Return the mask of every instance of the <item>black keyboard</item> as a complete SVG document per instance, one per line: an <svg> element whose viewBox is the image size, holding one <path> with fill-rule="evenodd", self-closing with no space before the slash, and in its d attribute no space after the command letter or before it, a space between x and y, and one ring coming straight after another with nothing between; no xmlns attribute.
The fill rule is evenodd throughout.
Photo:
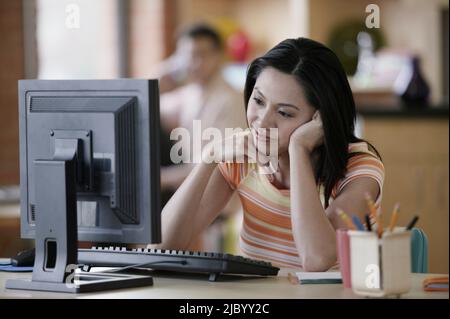
<svg viewBox="0 0 450 319"><path fill-rule="evenodd" d="M218 253L191 251L148 249L139 248L130 250L123 247L93 247L90 249L78 249L78 263L90 267L114 267L137 268L150 268L156 270L161 270L192 273L209 273L209 281L215 281L220 274L258 275L263 276L274 276L278 274L279 268L273 266L268 262L246 258L241 256L223 253Z"/></svg>

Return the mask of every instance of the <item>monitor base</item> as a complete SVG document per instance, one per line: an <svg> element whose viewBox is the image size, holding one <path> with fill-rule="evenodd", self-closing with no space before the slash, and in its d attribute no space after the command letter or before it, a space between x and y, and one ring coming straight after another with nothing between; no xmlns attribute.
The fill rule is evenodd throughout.
<svg viewBox="0 0 450 319"><path fill-rule="evenodd" d="M74 283L47 282L43 281L34 281L30 279L13 279L7 280L5 287L9 289L58 292L67 293L81 293L90 292L137 287L149 286L153 285L153 278L149 276L122 274L94 272L92 273L76 273Z"/></svg>

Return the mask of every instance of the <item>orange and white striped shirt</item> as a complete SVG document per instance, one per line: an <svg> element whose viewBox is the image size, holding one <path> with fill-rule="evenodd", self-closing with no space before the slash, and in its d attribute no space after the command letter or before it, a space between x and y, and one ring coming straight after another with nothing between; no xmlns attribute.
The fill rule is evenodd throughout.
<svg viewBox="0 0 450 319"><path fill-rule="evenodd" d="M290 190L277 188L272 184L267 175L259 174L255 163L219 163L219 169L231 188L238 192L243 208L243 221L240 233L240 253L251 258L269 261L273 264L280 267L297 268L301 267L299 255L292 233L290 202ZM373 178L379 185L380 191L375 203L378 208L380 207L384 177L384 166L378 157L368 149L367 143L363 142L349 144L349 153L356 153L348 160L346 175L336 185L331 192L330 203L337 197L347 184L359 177L366 177ZM323 206L324 204L323 187L319 187L320 198Z"/></svg>

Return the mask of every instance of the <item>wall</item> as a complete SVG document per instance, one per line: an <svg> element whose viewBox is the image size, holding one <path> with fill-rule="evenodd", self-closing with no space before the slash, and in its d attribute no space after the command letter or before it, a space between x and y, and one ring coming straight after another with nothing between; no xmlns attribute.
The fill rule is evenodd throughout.
<svg viewBox="0 0 450 319"><path fill-rule="evenodd" d="M418 0L346 0L343 6L341 1L329 0L315 0L310 2L310 32L310 36L318 41L326 43L331 29L338 24L350 18L360 18L363 22L367 14L364 10L369 3L377 4L380 8L380 26L389 47L407 49L421 57L422 70L432 89L432 103L437 104L442 102L442 77L440 68L442 56L440 22L439 24L440 11L441 7L448 7L448 2L441 0L430 0L426 1Z"/></svg>
<svg viewBox="0 0 450 319"><path fill-rule="evenodd" d="M0 53L1 68L0 77L0 180L0 185L10 185L19 183L19 150L18 127L18 117L17 80L24 77L23 48L22 36L23 32L22 6L21 1L0 1L0 38L2 42Z"/></svg>
<svg viewBox="0 0 450 319"><path fill-rule="evenodd" d="M425 77L429 83L432 89L432 101L436 104L441 103L443 94L442 85L442 51L441 24L438 20L441 18L440 9L445 6L448 8L448 1L436 0L430 0L424 1L418 0L398 1L387 1L385 5L384 14L384 27L388 30L387 35L388 43L396 47L407 47L415 53L421 58L421 66ZM400 24L399 21L405 21Z"/></svg>
<svg viewBox="0 0 450 319"><path fill-rule="evenodd" d="M171 6L172 0L165 1L161 0L154 0L150 1L144 0L130 0L129 5L128 40L129 52L128 51L129 63L129 67L128 76L132 77L145 78L151 77L157 63L167 56L167 52L166 47L171 45L171 34L172 27L170 23L173 13L167 11Z"/></svg>
<svg viewBox="0 0 450 319"><path fill-rule="evenodd" d="M252 56L260 54L264 52L285 38L292 37L307 36L309 23L307 14L309 1L305 0L247 0L243 1L239 0L217 0L213 1L205 0L176 0L176 22L177 26L182 27L197 22L208 22L213 23L219 19L230 19L245 30L248 34L252 42Z"/></svg>

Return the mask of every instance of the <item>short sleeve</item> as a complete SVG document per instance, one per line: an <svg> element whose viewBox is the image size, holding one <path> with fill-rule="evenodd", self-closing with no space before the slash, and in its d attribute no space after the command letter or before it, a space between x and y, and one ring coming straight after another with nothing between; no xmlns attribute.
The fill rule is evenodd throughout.
<svg viewBox="0 0 450 319"><path fill-rule="evenodd" d="M236 189L243 179L247 176L249 169L249 165L246 163L224 162L218 164L219 170L229 185L233 190Z"/></svg>
<svg viewBox="0 0 450 319"><path fill-rule="evenodd" d="M379 186L380 191L377 198L375 202L376 205L379 206L382 196L382 192L384 180L385 173L384 166L381 160L377 157L369 153L362 153L353 156L349 158L347 165L347 170L346 174L343 179L340 180L336 186L336 196L344 189L346 185L358 178L362 177L366 177L371 178L376 181Z"/></svg>

